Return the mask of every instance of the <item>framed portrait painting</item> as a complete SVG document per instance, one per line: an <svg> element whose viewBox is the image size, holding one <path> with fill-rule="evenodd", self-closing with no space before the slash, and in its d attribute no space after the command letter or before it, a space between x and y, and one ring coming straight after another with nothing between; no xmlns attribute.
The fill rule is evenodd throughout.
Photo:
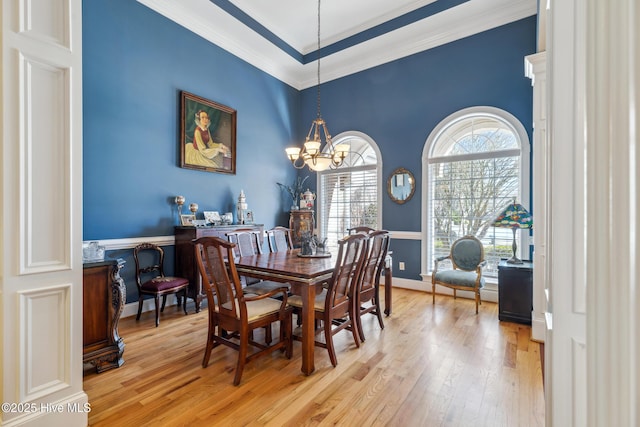
<svg viewBox="0 0 640 427"><path fill-rule="evenodd" d="M181 91L180 123L180 167L219 173L236 174L236 110L184 91Z"/></svg>

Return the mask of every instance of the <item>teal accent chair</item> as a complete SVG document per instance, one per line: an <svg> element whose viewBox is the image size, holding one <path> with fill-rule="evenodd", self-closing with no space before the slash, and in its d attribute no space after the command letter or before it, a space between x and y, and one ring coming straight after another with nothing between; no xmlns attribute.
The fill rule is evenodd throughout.
<svg viewBox="0 0 640 427"><path fill-rule="evenodd" d="M432 290L433 304L435 304L435 291L436 285L444 286L453 289L453 295L455 300L457 290L461 290L474 292L475 296L476 314L478 314L478 305L481 304L480 295L480 289L484 287L485 280L482 276L482 268L486 263L484 256L484 249L482 244L475 236L467 235L457 240L451 245L450 254L447 256L439 257L434 260L434 269L432 272ZM439 264L446 260L450 260L453 268L438 270Z"/></svg>

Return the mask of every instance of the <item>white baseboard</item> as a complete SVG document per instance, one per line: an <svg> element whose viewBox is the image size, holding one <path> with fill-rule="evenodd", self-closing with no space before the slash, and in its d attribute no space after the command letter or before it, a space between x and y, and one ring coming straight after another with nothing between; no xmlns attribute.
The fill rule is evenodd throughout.
<svg viewBox="0 0 640 427"><path fill-rule="evenodd" d="M545 342L546 325L544 316L538 317L535 316L535 313L532 313L533 318L532 319L532 323L531 340L543 343Z"/></svg>
<svg viewBox="0 0 640 427"><path fill-rule="evenodd" d="M138 301L125 304L121 317L122 318L133 316L137 316L138 305ZM155 311L154 299L146 299L143 303L142 313L151 311ZM167 295L167 302L165 306L165 311L169 307L177 305L177 299L175 295ZM188 302L193 300L189 299L188 298Z"/></svg>
<svg viewBox="0 0 640 427"><path fill-rule="evenodd" d="M430 293L431 293L431 283L424 280L416 280L393 277L393 287L408 289ZM497 287L487 286L481 290L480 295L482 301L493 302L498 303L498 292ZM436 294L453 295L453 290L445 287L436 286ZM474 299L475 297L473 292L462 291L458 291L456 295L463 298Z"/></svg>

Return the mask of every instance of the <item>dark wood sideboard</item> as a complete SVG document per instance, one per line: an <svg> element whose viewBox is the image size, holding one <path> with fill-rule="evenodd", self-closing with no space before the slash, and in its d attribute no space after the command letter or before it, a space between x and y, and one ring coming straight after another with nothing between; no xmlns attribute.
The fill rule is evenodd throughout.
<svg viewBox="0 0 640 427"><path fill-rule="evenodd" d="M105 261L83 263L83 363L95 366L98 373L121 366L124 362L123 355L125 344L118 331L118 322L123 310L126 296L126 290L124 281L120 276L120 271L126 262L121 259Z"/></svg>
<svg viewBox="0 0 640 427"><path fill-rule="evenodd" d="M200 227L186 226L175 226L175 276L182 277L189 279L188 297L194 299L196 312L200 312L200 303L207 297L202 291L201 279L195 256L195 251L192 240L202 237L219 237L226 240L226 233L241 229L246 229L259 230L264 237L264 227L262 224L229 225Z"/></svg>

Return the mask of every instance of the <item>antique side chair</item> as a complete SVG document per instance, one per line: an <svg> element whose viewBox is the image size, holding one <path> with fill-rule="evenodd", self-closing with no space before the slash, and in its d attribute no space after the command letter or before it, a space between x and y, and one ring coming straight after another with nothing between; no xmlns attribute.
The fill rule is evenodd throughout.
<svg viewBox="0 0 640 427"><path fill-rule="evenodd" d="M135 275L139 298L138 309L136 320L140 320L143 304L144 295L149 295L154 297L155 303L156 327L159 326L160 318L158 314L164 310L168 294L182 294L183 298L182 302L185 314L187 314L186 303L187 305L187 292L189 281L185 278L169 276L165 276L164 271L164 251L161 247L151 243L143 243L138 245L134 248L133 255L135 263ZM160 309L159 299L162 295L162 304Z"/></svg>
<svg viewBox="0 0 640 427"><path fill-rule="evenodd" d="M467 235L455 241L451 246L449 255L440 257L434 260L434 269L432 272L432 303L435 304L435 289L436 285L444 286L453 289L453 295L455 300L457 290L470 291L474 293L475 297L476 314L478 314L478 305L481 304L480 295L480 289L484 287L485 280L482 276L482 269L486 263L484 256L484 248L482 244L475 236ZM449 269L439 270L439 264L446 260L450 260L453 268Z"/></svg>

